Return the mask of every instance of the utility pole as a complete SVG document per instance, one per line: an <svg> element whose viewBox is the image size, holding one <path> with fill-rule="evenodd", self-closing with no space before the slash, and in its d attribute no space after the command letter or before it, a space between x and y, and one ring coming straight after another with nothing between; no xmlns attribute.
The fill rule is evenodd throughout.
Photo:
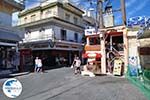
<svg viewBox="0 0 150 100"><path fill-rule="evenodd" d="M121 9L123 22L123 25L126 25L126 15L125 4L125 0L121 0Z"/></svg>
<svg viewBox="0 0 150 100"><path fill-rule="evenodd" d="M99 19L99 28L102 29L104 28L103 21L103 0L98 0L98 7Z"/></svg>
<svg viewBox="0 0 150 100"><path fill-rule="evenodd" d="M101 72L102 74L106 74L106 57L105 44L105 33L104 32L100 32L100 38L101 52L102 55L101 60ZM98 0L98 5L99 19L99 29L103 29L104 28L103 17L103 0Z"/></svg>

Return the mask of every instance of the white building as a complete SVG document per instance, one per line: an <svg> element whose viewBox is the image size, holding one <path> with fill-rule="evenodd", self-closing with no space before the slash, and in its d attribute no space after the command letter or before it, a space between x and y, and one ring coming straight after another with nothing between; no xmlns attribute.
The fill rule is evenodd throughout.
<svg viewBox="0 0 150 100"><path fill-rule="evenodd" d="M20 12L19 17L19 23L18 27L25 30L26 32L24 36L23 42L21 47L24 48L31 48L33 52L33 56L43 56L49 59L54 60L55 60L56 56L61 56L67 59L67 64L71 64L74 54L77 54L79 57L83 47L82 42L82 37L84 32L83 21L82 17L83 11L73 5L66 0L47 0L39 5L39 6ZM55 64L55 61L52 63Z"/></svg>

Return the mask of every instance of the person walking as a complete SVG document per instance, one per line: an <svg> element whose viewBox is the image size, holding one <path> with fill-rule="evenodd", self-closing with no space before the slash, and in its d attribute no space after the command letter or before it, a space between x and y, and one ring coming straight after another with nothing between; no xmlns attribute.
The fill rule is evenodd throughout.
<svg viewBox="0 0 150 100"><path fill-rule="evenodd" d="M42 60L40 59L38 59L38 65L37 72L42 72Z"/></svg>
<svg viewBox="0 0 150 100"><path fill-rule="evenodd" d="M78 56L77 58L76 56L76 58L74 62L74 74L79 74L77 73L81 74L81 68L80 70L81 61Z"/></svg>
<svg viewBox="0 0 150 100"><path fill-rule="evenodd" d="M34 72L37 72L38 66L38 62L39 58L37 56L35 60L35 65Z"/></svg>
<svg viewBox="0 0 150 100"><path fill-rule="evenodd" d="M78 55L74 55L73 64L72 62L71 68L74 68L75 63L77 56Z"/></svg>

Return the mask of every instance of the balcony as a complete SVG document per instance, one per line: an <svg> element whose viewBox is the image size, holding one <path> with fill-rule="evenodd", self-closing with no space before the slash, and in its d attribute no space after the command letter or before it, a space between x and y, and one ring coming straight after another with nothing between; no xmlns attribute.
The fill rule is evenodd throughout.
<svg viewBox="0 0 150 100"><path fill-rule="evenodd" d="M50 35L42 35L44 34L34 37L32 37L30 33L26 34L25 35L24 42L30 42L39 41L52 39L52 36Z"/></svg>
<svg viewBox="0 0 150 100"><path fill-rule="evenodd" d="M100 51L101 49L100 45L86 45L84 49L86 51Z"/></svg>

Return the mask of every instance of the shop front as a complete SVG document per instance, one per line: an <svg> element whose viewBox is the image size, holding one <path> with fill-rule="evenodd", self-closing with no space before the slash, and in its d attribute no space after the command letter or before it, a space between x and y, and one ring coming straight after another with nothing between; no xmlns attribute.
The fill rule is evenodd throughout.
<svg viewBox="0 0 150 100"><path fill-rule="evenodd" d="M55 40L54 46L50 46L50 44L48 40L42 41L30 42L26 43L22 43L21 46L20 51L21 51L25 48L31 49L32 55L31 53L32 57L32 64L33 62L32 70L34 66L34 60L36 57L40 57L38 58L42 59L43 67L45 69L51 69L64 66L66 67L67 66L71 66L72 63L74 59L75 54L76 55L80 57L82 48L82 44L69 42L67 41L61 41Z"/></svg>
<svg viewBox="0 0 150 100"><path fill-rule="evenodd" d="M150 57L150 25L148 26L143 28L142 31L140 29L137 34L138 45L138 49L139 55L140 63L143 69L147 69L150 70L150 59L149 61Z"/></svg>
<svg viewBox="0 0 150 100"><path fill-rule="evenodd" d="M0 71L9 70L16 71L18 70L19 62L19 53L17 52L18 48L18 44L17 46L19 40L20 40L19 36L10 32L5 31L1 30L0 31Z"/></svg>

